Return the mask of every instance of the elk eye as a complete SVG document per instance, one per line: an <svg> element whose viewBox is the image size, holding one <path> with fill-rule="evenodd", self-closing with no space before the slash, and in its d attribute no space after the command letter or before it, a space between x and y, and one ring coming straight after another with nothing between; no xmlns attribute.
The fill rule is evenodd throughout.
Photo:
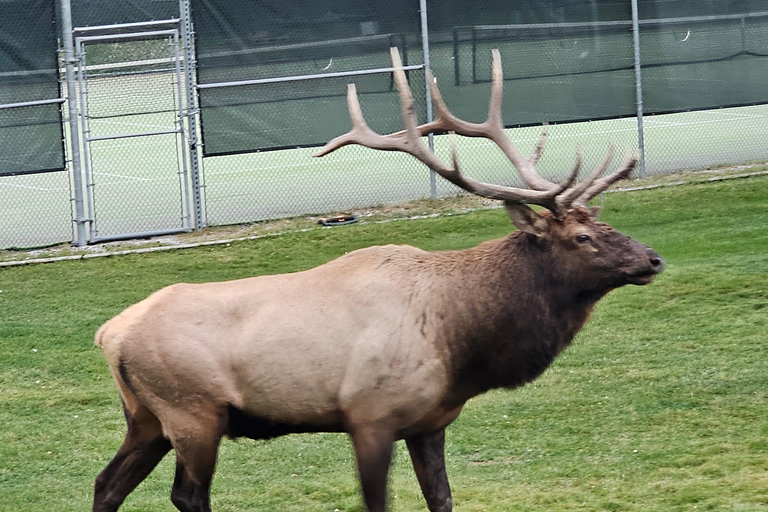
<svg viewBox="0 0 768 512"><path fill-rule="evenodd" d="M583 234L581 234L576 237L576 238L579 243L587 243L591 242L591 238L589 235Z"/></svg>

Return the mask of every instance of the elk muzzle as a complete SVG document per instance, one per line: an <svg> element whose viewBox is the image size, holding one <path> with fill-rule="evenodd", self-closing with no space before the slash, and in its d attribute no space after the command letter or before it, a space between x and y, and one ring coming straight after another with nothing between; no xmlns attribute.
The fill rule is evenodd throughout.
<svg viewBox="0 0 768 512"><path fill-rule="evenodd" d="M657 275L663 271L665 264L664 259L654 250L649 247L646 248L647 263L636 272L629 276L628 283L638 285L645 285L650 283L655 277Z"/></svg>

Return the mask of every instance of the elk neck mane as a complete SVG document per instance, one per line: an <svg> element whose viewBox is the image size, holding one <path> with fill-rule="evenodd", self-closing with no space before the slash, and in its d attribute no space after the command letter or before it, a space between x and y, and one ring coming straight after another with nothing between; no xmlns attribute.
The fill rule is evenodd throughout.
<svg viewBox="0 0 768 512"><path fill-rule="evenodd" d="M426 305L422 321L434 330L438 343L444 343L457 399L462 401L490 389L502 387L513 388L531 381L541 374L561 351L568 346L587 320L595 304L605 293L582 290L573 283L554 259L547 243L527 233L516 231L503 238L485 242L471 249L438 253L434 266L441 277L437 303Z"/></svg>

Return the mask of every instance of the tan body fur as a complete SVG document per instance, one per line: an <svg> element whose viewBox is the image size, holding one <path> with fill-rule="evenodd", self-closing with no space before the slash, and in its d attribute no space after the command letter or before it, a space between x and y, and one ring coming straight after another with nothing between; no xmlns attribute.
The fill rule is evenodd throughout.
<svg viewBox="0 0 768 512"><path fill-rule="evenodd" d="M334 431L345 430L348 423L392 422L396 416L398 430L433 428L441 428L451 421L458 411L446 411L442 406L447 385L445 352L426 339L416 315L429 305L412 303L435 298L434 289L439 286L438 270L430 263L436 256L412 247L387 246L357 251L317 268L294 274L258 277L223 283L179 284L163 289L121 313L102 327L96 337L119 380L121 366L131 375L129 388L160 419L170 440L183 433L191 400L199 407L220 408L230 404L250 414L279 423L308 424ZM407 270L414 261L422 262L422 272L416 275ZM179 404L181 421L174 421L174 403ZM433 293L419 292L426 281ZM310 291L317 299L307 300ZM397 306L411 303L407 310Z"/></svg>
<svg viewBox="0 0 768 512"><path fill-rule="evenodd" d="M412 98L396 48L391 52L406 130L383 137L366 126L354 85L349 85L347 98L353 130L328 142L317 157L349 144L410 153L442 177L474 194L503 201L518 232L467 250L430 253L408 246L375 247L356 251L309 271L220 283L175 285L159 291L103 325L95 339L103 348L124 403L128 429L122 448L96 479L93 512L114 512L168 451L175 450L177 464L171 499L181 512L210 512L210 485L222 436L262 439L291 433L317 431L348 431L354 448L364 502L370 512L386 511L387 477L394 440L405 439L429 512L452 512L452 501L444 461L444 429L456 418L467 400L492 388L521 386L539 376L580 331L600 297L626 284L647 285L665 266L658 253L597 220L597 209L584 206L613 183L628 176L638 161L628 156L616 171L601 178L611 159L612 150L582 183L574 184L582 161L580 152L568 179L559 185L548 181L534 171L546 138L544 132L531 157L523 157L507 137L500 117L503 78L499 51L492 51L492 86L488 120L478 125L455 118L443 103L435 80L428 75L439 118L417 127ZM455 148L452 165L447 165L426 148L420 138L442 130L493 140L517 169L530 190L478 182L461 174ZM536 204L549 210L537 213L525 204Z"/></svg>
<svg viewBox="0 0 768 512"><path fill-rule="evenodd" d="M431 512L450 512L451 502L443 457L444 432L469 398L495 387L516 387L537 377L572 340L601 296L624 283L647 284L664 264L655 252L594 219L586 209L575 210L563 220L510 205L510 216L524 230L464 251L427 252L410 246L384 246L358 250L309 271L215 283L171 285L130 307L102 326L96 336L118 385L129 425L124 447L97 480L94 511L113 511L171 447L177 452L177 474L172 498L181 511L209 511L208 492L221 436L268 438L295 432L340 431L351 433L366 501L370 510L384 510L386 476L392 441L405 438ZM588 235L590 244L576 241Z"/></svg>

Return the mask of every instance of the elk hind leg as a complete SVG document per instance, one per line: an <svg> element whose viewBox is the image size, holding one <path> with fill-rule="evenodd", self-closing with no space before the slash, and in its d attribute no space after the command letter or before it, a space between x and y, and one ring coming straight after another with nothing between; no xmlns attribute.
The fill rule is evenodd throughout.
<svg viewBox="0 0 768 512"><path fill-rule="evenodd" d="M93 512L115 512L125 499L151 472L171 448L171 443L163 435L162 428L158 418L145 407L141 405L131 395L124 398L124 407L128 428L124 442L113 459L97 477L94 488Z"/></svg>
<svg viewBox="0 0 768 512"><path fill-rule="evenodd" d="M435 432L416 435L406 439L407 444L415 472L430 512L452 512L452 502L451 493L447 477L444 459L444 452L445 430L441 429Z"/></svg>

